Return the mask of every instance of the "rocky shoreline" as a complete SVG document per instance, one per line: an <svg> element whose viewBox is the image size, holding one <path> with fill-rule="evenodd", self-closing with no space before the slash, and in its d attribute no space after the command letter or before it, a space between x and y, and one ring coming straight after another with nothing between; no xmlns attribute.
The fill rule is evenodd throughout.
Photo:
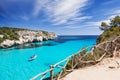
<svg viewBox="0 0 120 80"><path fill-rule="evenodd" d="M11 40L7 39L5 40L1 43L0 44L0 48L7 48L11 47L15 45L18 45L27 43L31 43L36 41L41 42L47 40L51 40L56 38L58 36L56 34L52 32L42 31L27 30L22 30L20 31L16 31L15 34L16 34L20 37L19 38L18 40Z"/></svg>

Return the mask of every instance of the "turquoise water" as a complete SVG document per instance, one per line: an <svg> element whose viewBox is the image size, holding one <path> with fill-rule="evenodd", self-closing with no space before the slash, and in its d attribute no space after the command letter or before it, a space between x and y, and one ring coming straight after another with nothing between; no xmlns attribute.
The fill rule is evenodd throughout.
<svg viewBox="0 0 120 80"><path fill-rule="evenodd" d="M72 54L76 53L76 52L84 47L89 46L93 46L96 42L96 40L97 36L59 36L56 40L50 41L39 42L33 43L37 45L39 44L40 46L35 47L37 48L29 48L21 49L17 47L18 46L12 48L6 49L0 49L0 80L28 80L37 74L46 70L49 69L49 66L56 63L57 62L63 59ZM30 62L28 61L29 59L35 52L38 56L36 59ZM29 46L29 44L26 44L26 46Z"/></svg>

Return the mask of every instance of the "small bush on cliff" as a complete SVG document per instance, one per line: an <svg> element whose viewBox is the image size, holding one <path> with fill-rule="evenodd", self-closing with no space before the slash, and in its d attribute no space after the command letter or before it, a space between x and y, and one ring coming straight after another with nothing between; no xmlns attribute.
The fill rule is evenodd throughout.
<svg viewBox="0 0 120 80"><path fill-rule="evenodd" d="M15 30L14 28L2 27L0 29L0 34L5 36L2 38L0 38L0 43L4 41L5 39L14 40L18 40L19 38L20 37L16 34L15 33L16 30L20 30L18 29Z"/></svg>
<svg viewBox="0 0 120 80"><path fill-rule="evenodd" d="M101 23L101 25L100 29L105 31L112 27L120 27L120 16L116 16L112 19L111 19L109 24L108 24L104 22Z"/></svg>
<svg viewBox="0 0 120 80"><path fill-rule="evenodd" d="M97 40L97 44L102 42L105 41L109 40L111 38L112 40L112 37L115 38L113 37L120 36L120 27L113 27L107 30L108 31L102 32L104 33L100 35Z"/></svg>
<svg viewBox="0 0 120 80"><path fill-rule="evenodd" d="M1 37L0 39L0 43L4 42L3 41Z"/></svg>
<svg viewBox="0 0 120 80"><path fill-rule="evenodd" d="M103 32L104 33L100 35L97 40L97 44L107 40L110 40L113 36L113 38L117 36L120 36L120 16L116 16L115 18L111 19L109 25L107 23L103 22L102 21L100 29L105 31Z"/></svg>

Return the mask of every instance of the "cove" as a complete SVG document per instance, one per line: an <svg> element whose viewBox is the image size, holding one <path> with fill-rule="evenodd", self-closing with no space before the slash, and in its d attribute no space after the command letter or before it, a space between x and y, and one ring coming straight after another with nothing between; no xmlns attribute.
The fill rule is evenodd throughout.
<svg viewBox="0 0 120 80"><path fill-rule="evenodd" d="M17 46L11 48L5 49L0 49L0 80L28 80L37 74L46 70L49 69L49 66L58 62L62 60L70 55L75 53L79 51L81 49L88 46L94 46L96 44L96 40L98 36L80 36L76 35L78 36L73 35L75 36L58 36L55 40L51 40L42 42L37 42L31 43L35 45L36 46L32 47L21 48ZM36 53L38 57L34 60L29 62L28 59L29 61L30 56L31 56L35 53ZM25 44L25 46L29 46L31 44Z"/></svg>

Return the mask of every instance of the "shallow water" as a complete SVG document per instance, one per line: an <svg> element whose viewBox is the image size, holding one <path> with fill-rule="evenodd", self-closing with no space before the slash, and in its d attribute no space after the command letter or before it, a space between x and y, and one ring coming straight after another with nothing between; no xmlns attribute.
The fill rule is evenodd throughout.
<svg viewBox="0 0 120 80"><path fill-rule="evenodd" d="M30 47L22 48L18 48L18 46L7 49L0 49L0 80L28 80L37 74L46 70L49 69L49 66L56 63L57 62L63 59L72 54L76 53L76 52L84 47L89 46L93 46L96 42L96 40L97 36L58 36L58 38L52 41L37 42L33 43L35 46L31 48ZM34 53L36 53L38 57L34 60L30 62L28 61L29 59ZM29 46L29 44L24 44L27 46ZM41 46L38 46L39 45Z"/></svg>

